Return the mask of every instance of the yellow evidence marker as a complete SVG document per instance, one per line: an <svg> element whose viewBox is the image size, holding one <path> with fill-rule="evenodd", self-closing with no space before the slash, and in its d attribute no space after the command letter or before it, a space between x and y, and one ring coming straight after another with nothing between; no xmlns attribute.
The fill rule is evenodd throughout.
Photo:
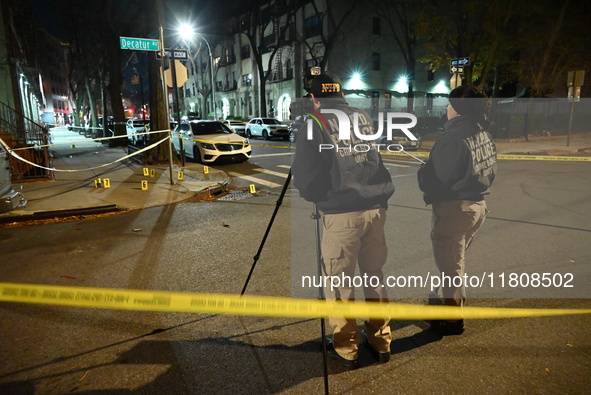
<svg viewBox="0 0 591 395"><path fill-rule="evenodd" d="M255 194L256 192L256 188L254 184L250 184L249 189L251 194Z"/></svg>
<svg viewBox="0 0 591 395"><path fill-rule="evenodd" d="M146 180L142 180L141 183L141 190L148 190L148 181Z"/></svg>

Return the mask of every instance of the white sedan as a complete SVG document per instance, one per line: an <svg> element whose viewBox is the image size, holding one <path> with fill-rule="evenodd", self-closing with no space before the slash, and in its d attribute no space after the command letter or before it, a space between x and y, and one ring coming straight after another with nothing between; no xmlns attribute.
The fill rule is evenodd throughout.
<svg viewBox="0 0 591 395"><path fill-rule="evenodd" d="M242 162L248 160L251 155L251 147L246 139L236 134L225 125L218 121L207 121L202 120L198 121L181 122L180 126L175 129L172 139L175 148L179 153L181 149L181 142L186 156L197 162L204 163L210 163L219 160L225 159L238 162Z"/></svg>
<svg viewBox="0 0 591 395"><path fill-rule="evenodd" d="M246 126L246 136L249 138L259 136L267 140L274 137L280 137L284 139L289 139L289 133L288 126L284 124L273 118L252 118Z"/></svg>
<svg viewBox="0 0 591 395"><path fill-rule="evenodd" d="M221 121L232 130L239 135L243 136L247 136L245 131L246 127L246 123L238 120L223 120L225 121Z"/></svg>

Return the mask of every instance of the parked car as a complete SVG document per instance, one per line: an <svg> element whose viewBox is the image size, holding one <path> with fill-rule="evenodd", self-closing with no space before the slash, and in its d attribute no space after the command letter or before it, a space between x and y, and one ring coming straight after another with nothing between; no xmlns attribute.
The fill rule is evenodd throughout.
<svg viewBox="0 0 591 395"><path fill-rule="evenodd" d="M141 146L144 146L149 139L147 135L134 136L134 134L139 133L148 132L150 129L150 119L142 119L132 118L127 121L126 126L127 133L130 144Z"/></svg>
<svg viewBox="0 0 591 395"><path fill-rule="evenodd" d="M259 136L267 140L276 137L280 137L284 139L289 139L289 133L288 126L284 124L273 118L252 118L246 126L246 136L249 138Z"/></svg>
<svg viewBox="0 0 591 395"><path fill-rule="evenodd" d="M20 207L24 207L27 203L27 201L21 193L13 188L11 182L11 174L8 154L0 144L0 213L8 212Z"/></svg>
<svg viewBox="0 0 591 395"><path fill-rule="evenodd" d="M237 134L242 136L246 136L246 123L242 121L236 120L226 120L222 122L231 129Z"/></svg>
<svg viewBox="0 0 591 395"><path fill-rule="evenodd" d="M210 163L219 160L228 160L240 162L248 160L251 155L251 148L247 140L243 137L233 132L229 127L218 121L204 120L198 121L184 121L175 129L173 137L173 143L176 150L180 152L181 148L179 139L182 139L183 148L186 157L192 158L194 161L202 163Z"/></svg>

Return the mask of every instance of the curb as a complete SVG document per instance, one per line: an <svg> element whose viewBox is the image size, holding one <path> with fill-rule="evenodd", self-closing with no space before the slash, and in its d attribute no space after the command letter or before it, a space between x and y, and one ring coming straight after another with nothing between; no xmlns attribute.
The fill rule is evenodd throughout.
<svg viewBox="0 0 591 395"><path fill-rule="evenodd" d="M112 212L123 211L114 204L98 206L71 209L55 210L39 211L20 215L4 216L0 216L0 224L38 220L42 220L67 217L85 215L89 215L102 214Z"/></svg>

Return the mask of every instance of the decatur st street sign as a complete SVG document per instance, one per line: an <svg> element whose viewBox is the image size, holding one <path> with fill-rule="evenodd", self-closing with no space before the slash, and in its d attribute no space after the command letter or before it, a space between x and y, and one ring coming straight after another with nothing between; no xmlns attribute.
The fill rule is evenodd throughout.
<svg viewBox="0 0 591 395"><path fill-rule="evenodd" d="M132 38L130 37L120 37L120 48L123 49L135 50L146 51L159 51L159 40L155 39Z"/></svg>

